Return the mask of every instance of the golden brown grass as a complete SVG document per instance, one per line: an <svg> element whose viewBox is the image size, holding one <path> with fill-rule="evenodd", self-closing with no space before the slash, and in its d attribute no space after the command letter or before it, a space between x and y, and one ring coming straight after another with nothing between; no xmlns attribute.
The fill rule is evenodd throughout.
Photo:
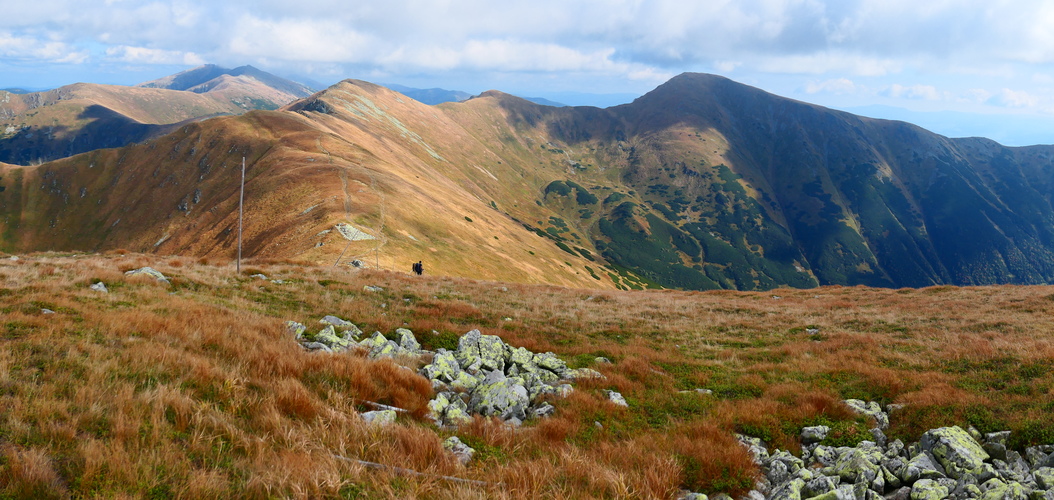
<svg viewBox="0 0 1054 500"><path fill-rule="evenodd" d="M800 426L827 422L845 441L865 438L867 425L838 402L851 397L908 405L893 414L892 436L910 439L937 425L972 424L983 430L1013 429L1012 445L1054 441L1052 376L1054 288L1048 287L936 288L895 290L838 287L758 293L593 291L305 266L285 261L256 261L247 267L287 281L284 285L237 275L231 267L177 257L161 258L115 251L103 256L41 254L0 262L0 454L0 497L224 498L228 497L557 498L665 498L682 488L739 493L752 485L757 471L731 433L748 433L795 452ZM473 327L536 351L555 351L574 365L601 370L608 379L580 381L552 417L515 430L482 418L456 431L437 430L422 419L432 392L427 381L401 366L414 360L372 361L355 354L324 355L303 352L283 329L287 318L313 326L326 313L351 319L368 332L410 326L425 345L445 346ZM367 400L409 409L394 427L370 428L355 416ZM477 458L464 467L442 450L440 442L453 433L478 450ZM151 264L171 278L171 286L122 272ZM435 476L405 476L360 466L355 459L403 467ZM440 474L501 484L488 488L443 481ZM620 408L605 400L603 389L622 391L631 407ZM110 287L109 295L87 289L100 279ZM366 284L383 286L383 292L364 292ZM713 396L694 393L696 387L713 389ZM595 364L596 355L610 358L613 364Z"/></svg>

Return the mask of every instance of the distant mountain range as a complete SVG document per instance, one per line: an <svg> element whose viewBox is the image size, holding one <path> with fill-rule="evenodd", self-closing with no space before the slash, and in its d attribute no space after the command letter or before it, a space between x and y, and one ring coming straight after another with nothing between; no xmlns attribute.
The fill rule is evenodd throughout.
<svg viewBox="0 0 1054 500"><path fill-rule="evenodd" d="M893 287L944 284L1047 283L1054 280L1054 146L1006 147L986 139L950 139L903 122L867 118L783 98L713 75L683 74L628 104L608 108L543 106L495 90L466 100L429 106L378 85L350 79L279 109L193 122L139 144L88 153L32 167L0 167L0 249L7 251L125 249L229 258L233 256L237 215L237 168L243 155L248 161L246 254L324 262L359 260L359 264L409 270L409 263L424 260L428 273L587 287L633 287L770 289L777 286L858 285Z"/></svg>
<svg viewBox="0 0 1054 500"><path fill-rule="evenodd" d="M121 146L163 134L188 121L226 114L237 114L256 109L275 109L296 99L312 95L312 90L302 85L247 66L230 70L212 65L206 65L162 79L132 87L78 83L47 91L19 93L0 90L0 162L19 164L38 163L101 148Z"/></svg>
<svg viewBox="0 0 1054 500"><path fill-rule="evenodd" d="M459 102L467 100L473 97L472 94L463 91L440 89L442 88L419 89L396 84L384 84L385 87L405 95L425 104L434 105L450 102ZM522 97L525 99L534 103L549 106L562 107L567 105L539 97Z"/></svg>

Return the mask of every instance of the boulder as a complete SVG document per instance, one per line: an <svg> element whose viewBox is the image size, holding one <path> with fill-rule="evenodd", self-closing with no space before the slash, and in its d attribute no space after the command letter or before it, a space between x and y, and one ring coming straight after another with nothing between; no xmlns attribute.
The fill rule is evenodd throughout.
<svg viewBox="0 0 1054 500"><path fill-rule="evenodd" d="M806 427L801 430L801 439L804 444L809 444L819 442L826 438L827 435L830 431L830 427L822 425L817 426Z"/></svg>
<svg viewBox="0 0 1054 500"><path fill-rule="evenodd" d="M610 390L605 391L609 401L610 401L616 405L625 407L629 406L627 402L623 396L618 392Z"/></svg>
<svg viewBox="0 0 1054 500"><path fill-rule="evenodd" d="M403 350L410 354L416 355L421 353L421 347L410 329L400 328L394 332L399 336L399 347Z"/></svg>
<svg viewBox="0 0 1054 500"><path fill-rule="evenodd" d="M472 330L461 337L455 355L463 369L470 372L487 371L500 371L504 372L510 349L499 337L490 335L483 335L477 330Z"/></svg>
<svg viewBox="0 0 1054 500"><path fill-rule="evenodd" d="M90 289L96 291L104 293L108 293L108 290L106 286L103 282L98 282L89 286Z"/></svg>
<svg viewBox="0 0 1054 500"><path fill-rule="evenodd" d="M366 423L373 425L385 426L394 423L396 419L396 412L393 410L376 410L378 411L373 411L362 413L361 416Z"/></svg>
<svg viewBox="0 0 1054 500"><path fill-rule="evenodd" d="M882 475L879 463L883 457L879 451L860 448L852 448L847 452L840 455L832 468L833 475L837 475L844 482L849 484L864 483L871 484Z"/></svg>
<svg viewBox="0 0 1054 500"><path fill-rule="evenodd" d="M949 498L949 489L936 481L931 479L919 479L912 487L910 497L911 500L941 500Z"/></svg>
<svg viewBox="0 0 1054 500"><path fill-rule="evenodd" d="M353 344L353 342L337 335L333 326L328 324L324 329L312 336L314 341L325 345L334 351L340 351L349 349Z"/></svg>
<svg viewBox="0 0 1054 500"><path fill-rule="evenodd" d="M464 443L456 436L451 436L442 443L443 448L452 453L462 465L466 465L472 458L476 451Z"/></svg>
<svg viewBox="0 0 1054 500"><path fill-rule="evenodd" d="M293 335L295 339L299 340L302 339L307 330L306 326L300 323L293 321L287 321L286 326L288 332Z"/></svg>
<svg viewBox="0 0 1054 500"><path fill-rule="evenodd" d="M879 429L886 429L889 425L888 415L882 411L881 406L876 402L866 402L856 399L848 399L843 402L855 412L861 414L871 417L875 420Z"/></svg>
<svg viewBox="0 0 1054 500"><path fill-rule="evenodd" d="M577 368L569 371L567 378L574 380L583 379L607 379L604 375L598 371L590 368Z"/></svg>
<svg viewBox="0 0 1054 500"><path fill-rule="evenodd" d="M139 275L141 274L149 276L155 279L160 282L169 283L168 278L163 274L156 270L148 266L133 270L125 272L125 275L130 276Z"/></svg>
<svg viewBox="0 0 1054 500"><path fill-rule="evenodd" d="M453 352L448 351L444 349L439 349L434 356L431 364L427 365L421 369L421 374L431 380L439 380L448 383L450 383L457 379L461 370L460 365Z"/></svg>
<svg viewBox="0 0 1054 500"><path fill-rule="evenodd" d="M528 392L522 384L522 379L506 377L502 371L493 369L473 391L469 404L470 411L486 416L498 416L504 421L515 417L522 421L526 416L526 411L529 405Z"/></svg>
<svg viewBox="0 0 1054 500"><path fill-rule="evenodd" d="M924 433L920 441L922 449L931 453L945 470L948 476L958 479L968 474L975 475L981 474L983 462L989 459L989 455L967 432L958 426L930 430Z"/></svg>
<svg viewBox="0 0 1054 500"><path fill-rule="evenodd" d="M1048 467L1041 467L1032 472L1035 482L1040 490L1049 490L1054 489L1054 468Z"/></svg>

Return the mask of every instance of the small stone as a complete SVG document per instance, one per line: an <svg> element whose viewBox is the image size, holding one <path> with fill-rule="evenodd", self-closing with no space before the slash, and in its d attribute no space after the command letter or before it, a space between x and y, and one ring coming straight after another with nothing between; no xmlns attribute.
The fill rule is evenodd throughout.
<svg viewBox="0 0 1054 500"><path fill-rule="evenodd" d="M364 291L369 292L380 292L384 290L384 288L377 286L365 285L363 288Z"/></svg>
<svg viewBox="0 0 1054 500"><path fill-rule="evenodd" d="M713 391L709 389L700 388L696 388L695 391L697 394L704 395L712 395Z"/></svg>
<svg viewBox="0 0 1054 500"><path fill-rule="evenodd" d="M89 286L90 289L96 291L104 293L108 293L108 289L107 288L103 282L98 282Z"/></svg>
<svg viewBox="0 0 1054 500"><path fill-rule="evenodd" d="M609 401L619 406L628 407L628 404L624 397L618 392L610 390L605 391Z"/></svg>
<svg viewBox="0 0 1054 500"><path fill-rule="evenodd" d="M607 378L606 376L599 372L593 369L587 368L577 368L579 369L570 370L568 378L576 380L579 379L588 379L586 378L600 379L602 380Z"/></svg>
<svg viewBox="0 0 1054 500"><path fill-rule="evenodd" d="M451 436L442 443L443 448L451 452L458 460L463 465L467 465L477 451L475 450L464 443L456 436Z"/></svg>
<svg viewBox="0 0 1054 500"><path fill-rule="evenodd" d="M366 423L373 425L385 426L395 422L396 418L396 412L393 410L376 410L378 411L373 411L362 413L361 416Z"/></svg>
<svg viewBox="0 0 1054 500"><path fill-rule="evenodd" d="M596 357L594 360L595 363L600 364L611 364L611 362L608 358L604 357Z"/></svg>
<svg viewBox="0 0 1054 500"><path fill-rule="evenodd" d="M532 411L533 415L537 418L549 417L555 413L556 409L552 404L546 402L537 408Z"/></svg>
<svg viewBox="0 0 1054 500"><path fill-rule="evenodd" d="M157 281L165 283L170 283L167 277L158 271L148 266L133 270L125 272L125 275L132 276L142 274L155 278Z"/></svg>
<svg viewBox="0 0 1054 500"><path fill-rule="evenodd" d="M252 278L264 280L267 280L268 278L266 275L257 273L259 274L254 274L249 276Z"/></svg>
<svg viewBox="0 0 1054 500"><path fill-rule="evenodd" d="M47 315L51 314L55 314L55 311L46 308L42 308L41 311L41 313Z"/></svg>

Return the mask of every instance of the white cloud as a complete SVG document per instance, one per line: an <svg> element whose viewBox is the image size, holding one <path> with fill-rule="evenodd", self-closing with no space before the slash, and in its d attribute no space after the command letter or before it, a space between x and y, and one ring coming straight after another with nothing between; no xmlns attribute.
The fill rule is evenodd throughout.
<svg viewBox="0 0 1054 500"><path fill-rule="evenodd" d="M86 62L89 57L88 53L64 42L43 40L34 37L20 36L0 32L0 59L71 64L80 64Z"/></svg>
<svg viewBox="0 0 1054 500"><path fill-rule="evenodd" d="M1003 88L987 100L986 103L996 106L1012 108L1036 108L1040 103L1040 99L1036 96L1024 91L1019 91Z"/></svg>
<svg viewBox="0 0 1054 500"><path fill-rule="evenodd" d="M108 47L105 52L108 58L125 63L144 64L183 65L194 66L205 64L207 61L200 56L192 52L170 51L140 47L122 46Z"/></svg>
<svg viewBox="0 0 1054 500"><path fill-rule="evenodd" d="M913 99L935 101L944 99L949 95L940 91L936 87L929 85L914 85L906 86L898 84L893 84L880 93L886 96L894 98L898 98Z"/></svg>
<svg viewBox="0 0 1054 500"><path fill-rule="evenodd" d="M820 82L809 82L805 87L805 92L809 94L816 94L821 93L839 95L849 95L859 93L862 89L851 80L844 78L832 79Z"/></svg>

